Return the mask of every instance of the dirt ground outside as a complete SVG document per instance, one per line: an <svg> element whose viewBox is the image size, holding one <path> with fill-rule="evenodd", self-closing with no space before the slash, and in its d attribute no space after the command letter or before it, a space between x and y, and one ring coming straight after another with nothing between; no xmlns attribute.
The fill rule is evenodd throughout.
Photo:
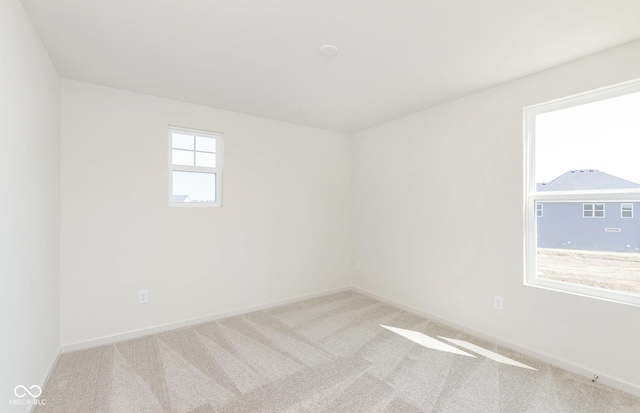
<svg viewBox="0 0 640 413"><path fill-rule="evenodd" d="M625 253L558 249L538 248L537 256L538 260L538 277L571 283L633 293L640 294L640 253Z"/></svg>

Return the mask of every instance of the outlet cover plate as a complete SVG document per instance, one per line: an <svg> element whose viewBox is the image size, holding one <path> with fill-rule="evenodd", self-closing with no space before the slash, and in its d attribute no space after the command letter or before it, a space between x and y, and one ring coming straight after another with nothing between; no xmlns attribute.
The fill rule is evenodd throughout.
<svg viewBox="0 0 640 413"><path fill-rule="evenodd" d="M494 309L502 311L503 309L504 303L504 299L502 296L494 295L493 304Z"/></svg>

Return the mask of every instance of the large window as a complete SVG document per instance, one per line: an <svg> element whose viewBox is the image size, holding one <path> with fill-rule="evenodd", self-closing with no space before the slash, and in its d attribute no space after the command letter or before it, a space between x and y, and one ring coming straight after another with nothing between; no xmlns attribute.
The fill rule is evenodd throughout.
<svg viewBox="0 0 640 413"><path fill-rule="evenodd" d="M525 108L525 231L526 237L525 284L599 298L640 305L640 219L633 216L634 204L640 205L640 115L640 81L634 81Z"/></svg>
<svg viewBox="0 0 640 413"><path fill-rule="evenodd" d="M222 172L221 163L222 135L218 133L205 132L171 127L169 131L169 165L170 173L169 180L170 184L169 201L169 206L221 206L221 176Z"/></svg>

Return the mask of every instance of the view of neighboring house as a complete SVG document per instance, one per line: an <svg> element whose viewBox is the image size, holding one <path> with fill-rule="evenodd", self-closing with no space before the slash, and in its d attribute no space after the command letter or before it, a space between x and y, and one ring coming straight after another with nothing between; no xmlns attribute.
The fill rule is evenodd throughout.
<svg viewBox="0 0 640 413"><path fill-rule="evenodd" d="M537 202L536 207L538 247L585 250L640 252L640 202ZM640 188L639 184L592 169L571 170L549 182L537 184L537 191L560 191Z"/></svg>
<svg viewBox="0 0 640 413"><path fill-rule="evenodd" d="M192 202L192 201L188 195L172 195L172 201L173 203L177 203Z"/></svg>

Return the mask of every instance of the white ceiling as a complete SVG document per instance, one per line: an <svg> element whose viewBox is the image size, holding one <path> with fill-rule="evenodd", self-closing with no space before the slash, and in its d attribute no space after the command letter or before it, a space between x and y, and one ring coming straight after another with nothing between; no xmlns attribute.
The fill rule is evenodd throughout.
<svg viewBox="0 0 640 413"><path fill-rule="evenodd" d="M640 0L99 0L22 0L24 5L62 77L338 131L353 132L592 53L640 38ZM333 58L320 55L317 49L327 42L337 45L341 52Z"/></svg>

